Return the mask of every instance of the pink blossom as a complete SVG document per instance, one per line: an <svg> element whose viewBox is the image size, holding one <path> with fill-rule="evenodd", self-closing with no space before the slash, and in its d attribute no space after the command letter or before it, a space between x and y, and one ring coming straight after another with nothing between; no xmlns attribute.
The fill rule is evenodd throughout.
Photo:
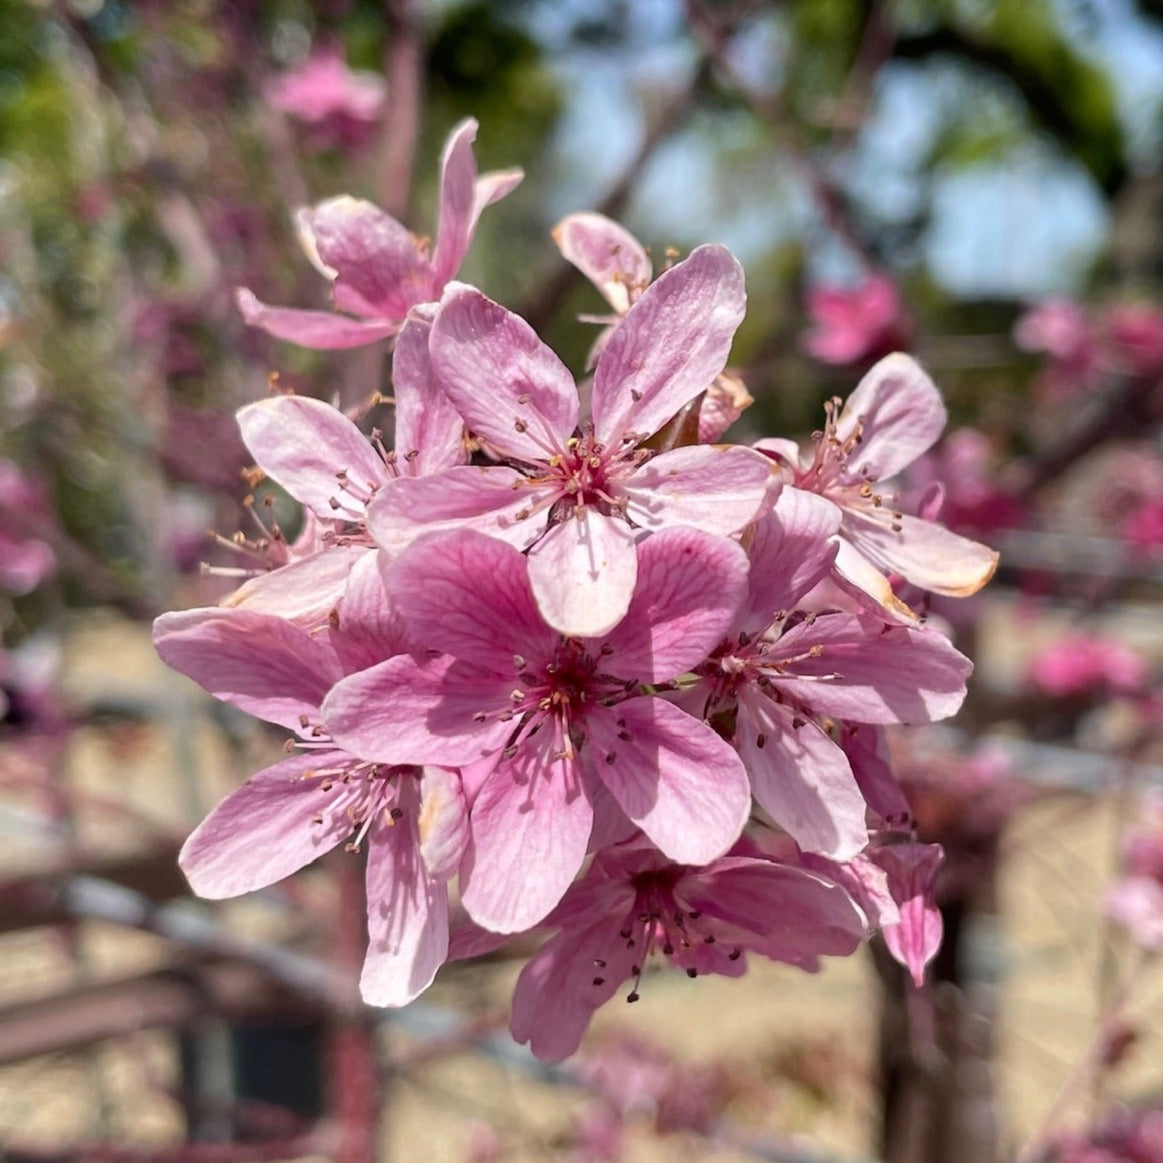
<svg viewBox="0 0 1163 1163"><path fill-rule="evenodd" d="M595 805L606 797L673 859L699 864L718 856L737 839L751 805L746 774L736 754L714 731L661 698L645 696L644 684L667 683L696 665L730 625L746 582L746 557L735 543L692 529L675 527L649 537L637 547L637 585L625 619L601 638L563 638L537 612L527 558L497 539L469 530L424 539L399 557L388 578L393 603L411 635L436 655L395 658L337 683L324 705L323 717L343 747L386 763L483 764L490 768L471 805L471 837L461 875L463 903L475 921L500 933L534 926L556 905L581 864L595 826Z"/></svg>
<svg viewBox="0 0 1163 1163"><path fill-rule="evenodd" d="M722 535L737 532L769 506L780 484L764 459L749 449L729 446L684 447L657 455L640 446L721 371L744 308L743 273L723 247L703 246L650 285L613 332L596 365L593 388L593 421L579 428L580 402L572 375L524 321L466 285L449 287L433 327L430 349L433 372L478 442L505 466L455 468L420 480L398 480L383 490L369 510L369 526L379 544L394 554L422 534L469 525L529 551L529 574L542 616L562 634L593 636L609 631L624 616L635 588L635 532L683 525Z"/></svg>
<svg viewBox="0 0 1163 1163"><path fill-rule="evenodd" d="M799 490L818 494L839 508L841 514L835 570L837 579L860 594L868 595L896 614L910 619L915 616L893 593L886 574L895 573L923 589L949 596L964 597L979 591L996 569L998 554L989 547L951 532L937 522L901 512L895 495L881 487L928 450L942 433L947 416L938 391L921 367L908 356L898 352L881 360L867 373L842 407L838 398L828 402L825 429L815 436L812 454L801 457L793 442L775 439L761 440L755 445L784 464L787 482Z"/></svg>
<svg viewBox="0 0 1163 1163"><path fill-rule="evenodd" d="M248 543L263 565L225 604L258 608L310 625L321 620L338 599L357 560L375 548L366 528L367 505L385 484L402 476L419 476L463 463L467 456L460 417L432 382L428 360L428 316L417 310L401 330L393 354L393 400L396 416L394 451L385 449L377 433L370 439L339 410L317 399L281 395L242 407L236 416L242 435L259 468L305 507L308 520L295 544L287 544L277 526L263 527L260 541Z"/></svg>
<svg viewBox="0 0 1163 1163"><path fill-rule="evenodd" d="M1158 375L1163 369L1163 313L1153 303L1118 303L1107 308L1100 320L1104 343L1114 366L1124 373L1139 377Z"/></svg>
<svg viewBox="0 0 1163 1163"><path fill-rule="evenodd" d="M985 432L966 427L950 432L939 444L916 460L908 469L909 493L917 498L931 496L937 491L940 498L939 513L926 514L957 532L987 535L1020 526L1025 518L1021 504L1000 486L998 475L998 452Z"/></svg>
<svg viewBox="0 0 1163 1163"><path fill-rule="evenodd" d="M344 597L335 620L349 630L311 634L280 618L248 610L201 609L163 615L154 625L154 643L162 659L224 701L295 732L298 753L257 773L220 803L185 842L179 860L196 894L215 900L270 886L345 841L351 850L368 843L367 886L370 944L361 979L361 995L372 1005L403 1006L427 987L446 955L448 942L447 882L455 873L466 838L466 808L457 774L437 767L389 766L369 761L333 742L320 716L320 706L332 683L373 656L389 657L408 644L382 616L388 602L369 578L367 587Z"/></svg>
<svg viewBox="0 0 1163 1163"><path fill-rule="evenodd" d="M343 195L297 213L296 221L303 247L316 268L331 281L335 305L344 313L269 307L244 288L238 290L238 304L247 323L301 346L316 348L351 348L397 334L413 306L438 300L443 289L459 267L470 244L481 211L510 192L523 179L521 170L498 171L478 177L472 149L478 122L467 118L452 130L442 155L439 212L435 246L429 255L427 240L417 240L402 224L372 204Z"/></svg>
<svg viewBox="0 0 1163 1163"><path fill-rule="evenodd" d="M882 925L882 935L889 952L897 962L907 968L918 988L924 984L925 969L940 947L943 931L942 916L934 902L937 874L945 858L940 845L907 842L872 846L868 857L886 871L889 893L898 906L900 918L898 922Z"/></svg>
<svg viewBox="0 0 1163 1163"><path fill-rule="evenodd" d="M821 725L825 719L872 724L931 721L953 714L962 703L971 663L938 634L844 612L814 613L798 608L801 600L829 570L836 550L831 538L840 519L834 506L809 494L787 489L772 514L757 524L752 545L748 594L731 632L697 671L701 682L683 701L689 708L695 696L705 701L705 716L734 711L735 743L748 770L755 799L804 849L839 859L850 858L867 844L866 804L846 754Z"/></svg>
<svg viewBox="0 0 1163 1163"><path fill-rule="evenodd" d="M544 923L559 930L523 968L514 992L509 1029L518 1042L527 1042L541 1060L559 1061L575 1051L594 1011L630 980L629 1002L638 999L643 972L651 955L658 953L692 977L708 973L739 977L745 970L745 951L814 969L818 956L849 954L865 936L865 918L843 889L820 875L798 868L744 856L725 856L696 869L674 863L640 840L601 852Z"/></svg>
<svg viewBox="0 0 1163 1163"><path fill-rule="evenodd" d="M637 239L617 223L597 213L579 213L566 216L554 229L553 236L563 256L589 279L608 302L614 313L607 316L581 316L583 321L606 325L594 343L587 367L593 366L619 318L627 313L653 280L653 268L649 255ZM706 387L699 405L697 436L699 443L714 443L754 401L739 375L729 370L721 371Z"/></svg>
<svg viewBox="0 0 1163 1163"><path fill-rule="evenodd" d="M815 326L805 337L804 346L812 356L825 363L845 365L874 360L907 344L911 326L896 286L887 276L875 272L856 288L814 287L807 293L807 309Z"/></svg>
<svg viewBox="0 0 1163 1163"><path fill-rule="evenodd" d="M315 129L322 144L356 147L368 140L382 112L386 90L383 78L371 72L354 72L346 66L341 48L336 46L319 47L299 66L275 78L265 86L264 95L270 104Z"/></svg>
<svg viewBox="0 0 1163 1163"><path fill-rule="evenodd" d="M1121 693L1132 693L1142 690L1147 678L1147 668L1144 660L1129 647L1115 639L1099 635L1071 634L1059 639L1038 653L1030 662L1028 672L1029 681L1046 694L1058 697L1066 697L1103 689Z"/></svg>
<svg viewBox="0 0 1163 1163"><path fill-rule="evenodd" d="M1049 300L1026 311L1014 325L1014 338L1018 346L1027 351L1045 353L1049 358L1049 365L1040 375L1035 384L1035 392L1043 402L1055 403L1098 383L1100 355L1098 334L1084 309L1076 303L1066 300Z"/></svg>
<svg viewBox="0 0 1163 1163"><path fill-rule="evenodd" d="M45 537L58 531L42 486L10 460L0 457L0 588L16 595L27 594L54 574L56 569L56 555Z"/></svg>
<svg viewBox="0 0 1163 1163"><path fill-rule="evenodd" d="M1163 496L1142 501L1128 512L1122 520L1119 530L1119 537L1138 553L1158 553L1163 545Z"/></svg>

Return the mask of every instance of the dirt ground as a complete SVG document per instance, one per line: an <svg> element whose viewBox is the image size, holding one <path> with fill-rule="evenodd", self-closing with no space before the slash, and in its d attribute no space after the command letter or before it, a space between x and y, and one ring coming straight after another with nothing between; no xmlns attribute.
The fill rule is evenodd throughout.
<svg viewBox="0 0 1163 1163"><path fill-rule="evenodd" d="M1115 796L1063 795L1022 808L1005 835L997 925L982 927L973 944L980 979L997 981L996 1097L1007 1141L1018 1144L1041 1126L1062 1081L1087 1046L1101 996L1109 996L1124 962L1119 937L1098 923L1100 896L1109 879L1122 807ZM611 1002L595 1020L590 1046L625 1029L696 1065L734 1059L764 1083L762 1102L743 1093L728 1112L740 1135L778 1133L841 1160L869 1156L876 1125L873 1050L876 1025L875 981L869 958L831 962L816 976L754 961L748 975L737 981L659 973L648 978L637 1006ZM178 836L219 797L262 763L271 746L255 727L230 716L225 735L199 691L155 662L147 634L102 616L77 625L66 664L70 699L136 707L156 724L129 720L81 729L67 759L66 783L85 797L75 817L76 833L90 851L128 851L140 842L144 825L121 818L109 804L124 804ZM178 1076L177 1048L171 1035L153 1029L83 1051L43 1056L0 1068L0 1142L51 1147L94 1136L145 1146L174 1142L181 1134L181 1113L164 1091ZM566 1158L559 1144L585 1103L581 1092L482 1054L461 1052L401 1072L393 1082L383 1126L391 1159L418 1159L460 1162L488 1125L499 1138L505 1160ZM159 938L99 922L78 925L71 949L58 930L31 929L0 936L0 1007L78 983L144 971L165 962L167 947ZM1128 1012L1143 1036L1116 1080L1115 1093L1144 1096L1163 1087L1163 973L1148 972ZM5 791L0 807L0 874L33 873L61 854L39 822L44 800L40 793ZM424 1000L431 1005L475 1012L502 1007L518 967L502 964L459 969L438 981ZM257 899L222 910L238 930L274 939L287 930L286 910L276 901ZM632 1141L627 1160L694 1158L694 1141L681 1135L661 1141L644 1133ZM740 1149L699 1145L696 1157L717 1160L747 1159ZM412 1036L388 1022L384 1034L389 1054L407 1049ZM9 789L15 759L0 770ZM1075 1119L1086 1113L1081 1100L1068 1108ZM307 877L304 893L326 893Z"/></svg>

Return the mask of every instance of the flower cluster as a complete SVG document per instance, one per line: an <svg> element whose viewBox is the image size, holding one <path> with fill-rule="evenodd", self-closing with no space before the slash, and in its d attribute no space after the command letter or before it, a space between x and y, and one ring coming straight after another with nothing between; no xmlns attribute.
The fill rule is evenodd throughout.
<svg viewBox="0 0 1163 1163"><path fill-rule="evenodd" d="M180 860L196 893L219 899L270 885L337 845L366 850L369 947L361 988L368 1003L402 1006L425 989L446 958L475 955L535 928L548 935L517 981L510 1028L542 1058L559 1060L575 1050L595 1008L620 991L635 1001L652 954L695 975L742 973L747 952L812 969L821 956L849 954L877 926L919 981L940 926L927 902L941 851L917 842L885 756L882 725L931 722L959 709L971 663L893 594L894 577L945 594L974 593L994 571L993 552L901 508L888 480L934 444L946 421L938 392L918 364L898 353L874 366L845 405L836 400L807 455L783 439L750 446L714 442L749 398L725 365L745 308L744 272L723 246L703 245L656 276L644 251L623 229L594 214L571 217L555 233L564 254L595 281L613 308L583 386L522 318L453 277L482 209L512 187L519 174L475 176L469 121L454 130L445 152L438 239L433 256L373 206L339 199L302 213L311 250L349 317L243 305L251 321L314 346L344 346L395 335L391 375L396 427L390 442L321 401L282 394L242 408L238 425L259 469L304 506L304 528L292 543L271 529L253 576L219 606L166 614L154 626L160 656L219 698L291 732L287 756L225 799L188 839Z"/></svg>

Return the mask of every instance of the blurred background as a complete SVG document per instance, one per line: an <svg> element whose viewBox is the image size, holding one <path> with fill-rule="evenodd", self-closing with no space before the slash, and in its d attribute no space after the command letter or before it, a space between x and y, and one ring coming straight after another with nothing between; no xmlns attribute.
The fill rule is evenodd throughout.
<svg viewBox="0 0 1163 1163"><path fill-rule="evenodd" d="M1163 1161L1163 982L1152 957L1156 934L1113 922L1101 902L1122 875L1163 882L1159 678L1163 664L1163 4L1153 0L495 0L0 0L0 1157L15 1159L764 1159L950 1163L1021 1159ZM952 726L894 742L925 839L943 842L946 945L922 997L875 951L809 976L760 966L740 982L652 980L640 1006L602 1014L578 1061L559 1071L535 1069L504 1035L505 1005L519 959L450 967L426 998L398 1015L362 1011L344 984L362 958L362 921L341 908L354 860L340 856L252 899L213 908L189 900L175 857L184 836L218 798L278 752L275 735L210 700L153 658L148 625L163 610L213 603L230 585L231 552L206 533L249 535L247 463L232 413L278 384L361 413L385 381L386 348L312 352L243 326L234 299L240 285L272 304L327 308L327 288L295 240L294 209L343 192L377 202L422 236L434 231L439 149L462 117L477 117L480 169L523 167L524 184L485 213L461 277L525 316L580 375L596 331L576 316L605 310L595 290L558 256L550 231L565 213L597 209L625 224L663 263L706 240L727 243L747 269L749 310L731 359L755 401L729 435L807 437L881 354L912 350L944 391L952 419L945 441L911 470L904 494L1003 553L998 578L977 598L923 604L979 663L971 700ZM296 508L271 485L275 518L293 532Z"/></svg>

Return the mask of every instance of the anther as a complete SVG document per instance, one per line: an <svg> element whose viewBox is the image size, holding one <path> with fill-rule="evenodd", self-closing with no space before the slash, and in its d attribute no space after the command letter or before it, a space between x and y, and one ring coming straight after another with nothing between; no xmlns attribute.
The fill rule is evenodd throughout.
<svg viewBox="0 0 1163 1163"><path fill-rule="evenodd" d="M393 821L399 821L404 815L404 811L398 807L393 807L388 814Z"/></svg>
<svg viewBox="0 0 1163 1163"><path fill-rule="evenodd" d="M756 744L757 748L762 749L766 746L767 738L765 734L761 732L756 736Z"/></svg>

